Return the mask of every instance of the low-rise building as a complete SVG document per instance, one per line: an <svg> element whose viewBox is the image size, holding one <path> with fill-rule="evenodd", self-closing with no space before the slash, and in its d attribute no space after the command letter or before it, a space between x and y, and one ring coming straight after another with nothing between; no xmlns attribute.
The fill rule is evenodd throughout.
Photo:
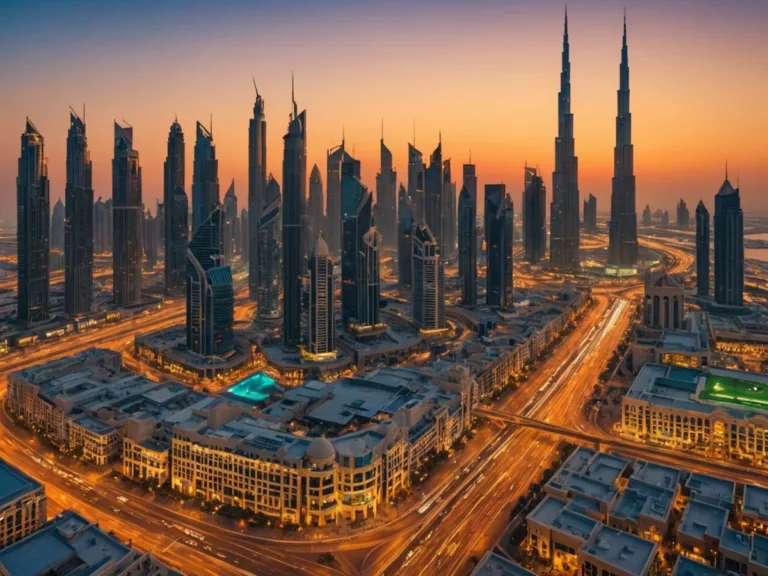
<svg viewBox="0 0 768 576"><path fill-rule="evenodd" d="M681 554L676 561L672 571L671 576L717 576L717 570L713 567L695 560Z"/></svg>
<svg viewBox="0 0 768 576"><path fill-rule="evenodd" d="M658 544L623 531L607 526L602 526L577 550L579 573L585 576L599 576L609 574L616 576L645 576L651 573L658 549Z"/></svg>
<svg viewBox="0 0 768 576"><path fill-rule="evenodd" d="M489 551L483 557L472 572L470 576L535 576L535 573L522 567L514 562L498 554Z"/></svg>
<svg viewBox="0 0 768 576"><path fill-rule="evenodd" d="M768 489L760 486L745 484L741 513L741 520L747 527L749 531L763 533L768 532Z"/></svg>
<svg viewBox="0 0 768 576"><path fill-rule="evenodd" d="M577 559L576 552L591 536L596 529L600 526L600 522L570 509L566 500L547 495L539 504L526 518L528 533L528 540L530 548L535 551L540 558L551 561L556 568L562 569L566 566L572 567L576 565Z"/></svg>
<svg viewBox="0 0 768 576"><path fill-rule="evenodd" d="M44 486L1 459L0 462L0 548L4 548L24 538L41 527L46 522L47 500Z"/></svg>
<svg viewBox="0 0 768 576"><path fill-rule="evenodd" d="M715 506L728 510L733 508L735 501L735 494L736 486L734 481L719 477L698 473L692 473L688 478L685 485L686 491L691 498Z"/></svg>
<svg viewBox="0 0 768 576"><path fill-rule="evenodd" d="M687 504L677 530L677 542L691 553L710 562L714 560L718 551L723 530L727 525L728 511L717 506L711 505L699 500L691 499Z"/></svg>
<svg viewBox="0 0 768 576"><path fill-rule="evenodd" d="M723 531L719 549L719 568L723 574L747 574L751 576L768 576L768 538L762 535L756 534L749 535L726 527Z"/></svg>

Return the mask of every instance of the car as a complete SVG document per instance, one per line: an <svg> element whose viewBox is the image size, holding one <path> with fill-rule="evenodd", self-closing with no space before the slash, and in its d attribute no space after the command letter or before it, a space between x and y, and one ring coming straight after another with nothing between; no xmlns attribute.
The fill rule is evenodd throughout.
<svg viewBox="0 0 768 576"><path fill-rule="evenodd" d="M121 496L117 496L117 500L124 504L128 502L128 498L125 497L125 496L119 495Z"/></svg>
<svg viewBox="0 0 768 576"><path fill-rule="evenodd" d="M222 559L226 559L227 557L226 555L221 552L216 552L216 556Z"/></svg>

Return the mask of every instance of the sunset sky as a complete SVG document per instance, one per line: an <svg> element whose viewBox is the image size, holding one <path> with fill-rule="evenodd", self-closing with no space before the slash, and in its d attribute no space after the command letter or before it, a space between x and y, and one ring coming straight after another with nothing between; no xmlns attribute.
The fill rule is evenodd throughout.
<svg viewBox="0 0 768 576"><path fill-rule="evenodd" d="M268 169L281 181L282 143L290 110L291 70L295 71L297 104L308 112L308 173L317 162L325 179L325 151L340 141L343 126L348 145L362 162L362 179L374 189L382 118L386 144L393 150L399 181L407 178L406 150L416 124L416 145L427 157L442 130L444 157L452 159L454 178L461 186L461 166L472 153L481 184L505 181L517 207L522 189L524 163L539 165L551 193L564 2L545 0L383 1L353 0L43 2L1 0L0 13L0 200L13 207L20 136L28 115L45 137L53 204L65 191L65 146L69 105L79 111L86 104L87 135L94 167L95 198L111 196L112 119L124 119L134 126L134 145L140 151L145 204L151 209L162 194L163 166L168 129L176 113L187 137L187 193L191 190L195 121L213 122L222 198L232 177L242 207L247 200L247 131L254 101L253 75L265 100L268 126ZM646 203L672 211L680 196L693 208L700 197L712 208L712 197L721 184L726 158L733 178L739 169L743 205L748 211L768 210L768 99L768 0L626 0L638 214ZM568 3L572 72L572 96L581 197L596 194L600 213L609 209L622 24L622 2L611 0L573 0ZM15 219L14 211L2 211L1 220Z"/></svg>

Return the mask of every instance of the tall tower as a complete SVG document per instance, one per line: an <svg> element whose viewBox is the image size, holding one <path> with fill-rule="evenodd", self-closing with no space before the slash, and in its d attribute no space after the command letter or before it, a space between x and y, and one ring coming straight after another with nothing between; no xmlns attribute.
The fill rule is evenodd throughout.
<svg viewBox="0 0 768 576"><path fill-rule="evenodd" d="M470 154L469 163L463 165L463 187L467 188L472 205L475 207L475 219L477 216L478 201L477 194L477 180L476 166L471 163L471 151ZM473 225L474 227L474 235L476 242L476 255L480 253L482 248L482 234L478 234L477 229L476 220ZM463 273L460 260L459 264L460 268L459 271L460 277Z"/></svg>
<svg viewBox="0 0 768 576"><path fill-rule="evenodd" d="M413 277L412 302L413 320L420 329L424 331L440 330L446 328L444 282L444 270L439 247L434 235L423 222L414 228L413 237Z"/></svg>
<svg viewBox="0 0 768 576"><path fill-rule="evenodd" d="M620 87L618 91L618 114L616 120L616 144L614 152L614 176L612 181L611 218L609 225L609 246L608 265L621 268L630 268L636 265L638 252L637 231L637 217L635 205L635 178L633 170L633 148L631 134L631 122L628 55L625 15L620 70Z"/></svg>
<svg viewBox="0 0 768 576"><path fill-rule="evenodd" d="M412 284L412 234L415 223L415 207L411 199L408 195L406 188L401 184L399 189L398 200L398 283L401 288L410 288Z"/></svg>
<svg viewBox="0 0 768 576"><path fill-rule="evenodd" d="M677 206L677 212L676 227L682 230L686 230L689 228L689 224L690 214L685 201L681 198Z"/></svg>
<svg viewBox="0 0 768 576"><path fill-rule="evenodd" d="M397 245L397 214L396 191L397 174L393 168L392 153L384 143L383 132L380 142L380 171L376 177L376 204L377 228L381 234L384 247L394 249Z"/></svg>
<svg viewBox="0 0 768 576"><path fill-rule="evenodd" d="M415 146L415 140L413 145L408 144L408 194L414 205L415 211L415 221L419 221L425 218L425 167L422 154Z"/></svg>
<svg viewBox="0 0 768 576"><path fill-rule="evenodd" d="M461 280L461 300L463 305L472 306L476 304L477 294L477 244L475 236L476 228L476 207L466 183L462 188L459 198L458 219L459 273Z"/></svg>
<svg viewBox="0 0 768 576"><path fill-rule="evenodd" d="M57 202L55 203L51 212L50 233L50 238L49 242L51 250L59 250L63 251L65 247L65 226L66 212L64 203L62 203L61 198L58 198Z"/></svg>
<svg viewBox="0 0 768 576"><path fill-rule="evenodd" d="M231 265L236 252L237 238L237 229L238 207L237 197L235 193L235 183L234 177L224 197L223 206L224 217L223 226L223 248L224 262Z"/></svg>
<svg viewBox="0 0 768 576"><path fill-rule="evenodd" d="M282 234L284 255L283 275L284 297L284 315L283 340L285 345L291 347L299 346L301 339L301 279L303 266L302 261L302 231L301 226L305 200L306 178L306 110L299 114L295 99L293 99L293 110L290 120L287 133L284 137Z"/></svg>
<svg viewBox="0 0 768 576"><path fill-rule="evenodd" d="M164 187L163 194L165 229L165 289L167 293L179 291L183 289L186 283L186 253L188 241L188 204L185 188L185 149L184 134L176 118L170 127L167 145L167 154L164 166Z"/></svg>
<svg viewBox="0 0 768 576"><path fill-rule="evenodd" d="M248 195L248 226L249 282L249 296L251 300L256 300L258 296L259 284L258 274L259 266L258 262L259 250L258 244L259 234L258 226L261 221L261 211L265 204L265 195L267 183L266 162L266 134L267 126L265 118L265 110L264 101L258 90L254 81L256 96L253 112L253 116L249 121L249 161L248 166L249 172Z"/></svg>
<svg viewBox="0 0 768 576"><path fill-rule="evenodd" d="M442 228L443 238L441 239L440 252L441 259L444 261L454 257L456 246L456 224L457 218L456 209L456 184L452 181L451 166L450 158L443 161L443 182L442 205Z"/></svg>
<svg viewBox="0 0 768 576"><path fill-rule="evenodd" d="M115 138L114 155L112 163L113 179L112 205L113 217L113 302L121 306L137 304L141 300L142 280L142 229L143 211L141 169L139 162L139 153L133 147L133 129L130 125L122 126L115 122Z"/></svg>
<svg viewBox="0 0 768 576"><path fill-rule="evenodd" d="M506 193L505 184L488 184L485 189L485 238L487 250L487 292L486 301L488 305L506 309L512 306L513 286L512 287L513 275L512 265L514 226L514 213L510 198Z"/></svg>
<svg viewBox="0 0 768 576"><path fill-rule="evenodd" d="M334 306L333 263L326 243L320 234L315 244L309 265L310 275L309 343L309 352L314 355L328 355L335 356L335 329Z"/></svg>
<svg viewBox="0 0 768 576"><path fill-rule="evenodd" d="M597 233L597 199L593 194L589 194L588 199L584 201L584 223L583 223L585 232L592 233Z"/></svg>
<svg viewBox="0 0 768 576"><path fill-rule="evenodd" d="M50 232L50 214L49 183L47 175L47 165L44 153L44 138L27 117L25 131L21 136L21 153L18 163L17 190L17 205L18 319L30 324L48 320L48 312Z"/></svg>
<svg viewBox="0 0 768 576"><path fill-rule="evenodd" d="M327 197L326 226L325 233L331 256L338 256L341 252L341 167L343 162L351 158L346 152L344 138L342 138L341 144L327 151Z"/></svg>
<svg viewBox="0 0 768 576"><path fill-rule="evenodd" d="M437 147L430 156L430 164L426 171L426 182L424 206L424 219L427 225L437 240L438 244L442 246L443 236L443 172L442 151L441 138Z"/></svg>
<svg viewBox="0 0 768 576"><path fill-rule="evenodd" d="M220 203L218 173L218 162L216 158L216 151L211 129L206 128L198 121L196 127L196 141L194 151L192 201L193 199L193 234L197 227L203 223L214 209Z"/></svg>
<svg viewBox="0 0 768 576"><path fill-rule="evenodd" d="M281 265L282 254L281 245L281 199L280 186L270 173L266 188L263 205L260 211L261 221L258 225L259 236L257 244L259 269L257 273L258 277L257 295L258 307L257 314L260 319L275 319L280 317L280 302L282 294L283 271Z"/></svg>
<svg viewBox="0 0 768 576"><path fill-rule="evenodd" d="M222 264L222 244L223 212L219 204L212 211L204 222L194 231L187 253L187 269L188 273L186 310L187 348L200 355L227 357L234 349L234 289L230 267Z"/></svg>
<svg viewBox="0 0 768 576"><path fill-rule="evenodd" d="M523 225L523 240L526 259L533 264L537 263L545 256L546 248L546 188L536 168L525 166L524 172L523 213L522 221Z"/></svg>
<svg viewBox="0 0 768 576"><path fill-rule="evenodd" d="M726 178L715 197L714 236L715 300L718 304L732 306L743 306L744 269L743 214L740 204L740 194L739 188L733 188L728 179L726 170Z"/></svg>
<svg viewBox="0 0 768 576"><path fill-rule="evenodd" d="M696 262L697 284L697 296L704 298L709 297L710 257L710 214L701 199L697 206L695 214L696 218Z"/></svg>
<svg viewBox="0 0 768 576"><path fill-rule="evenodd" d="M324 207L324 197L322 176L316 163L312 169L309 180L309 197L308 204L309 226L309 238L313 247L319 235L323 232L325 220Z"/></svg>

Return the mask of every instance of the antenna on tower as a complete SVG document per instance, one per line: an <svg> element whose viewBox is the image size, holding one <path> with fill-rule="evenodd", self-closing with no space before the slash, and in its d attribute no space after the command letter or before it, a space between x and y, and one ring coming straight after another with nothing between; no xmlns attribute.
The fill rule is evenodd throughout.
<svg viewBox="0 0 768 576"><path fill-rule="evenodd" d="M728 162L726 158L725 165L725 178L727 181L728 177Z"/></svg>
<svg viewBox="0 0 768 576"><path fill-rule="evenodd" d="M252 76L252 79L256 95L258 98L259 94L258 89L255 81L255 77Z"/></svg>

